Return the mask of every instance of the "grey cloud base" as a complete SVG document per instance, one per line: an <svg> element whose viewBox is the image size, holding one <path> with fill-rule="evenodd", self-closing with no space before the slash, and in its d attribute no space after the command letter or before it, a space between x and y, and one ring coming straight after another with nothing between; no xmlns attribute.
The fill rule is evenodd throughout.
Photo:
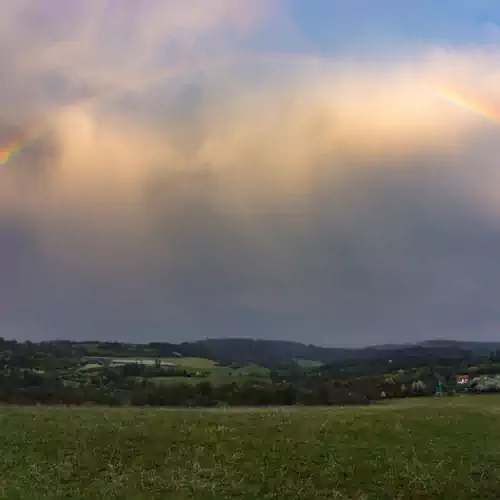
<svg viewBox="0 0 500 500"><path fill-rule="evenodd" d="M94 272L91 260L88 269L75 268L47 258L33 228L14 219L2 217L0 243L2 277L1 325L7 335L34 340L56 338L178 342L208 337L250 337L295 340L310 343L344 346L421 340L436 338L496 340L499 319L500 271L497 259L500 249L500 234L496 223L484 217L456 191L440 189L436 182L421 173L377 173L346 176L342 184L330 185L327 178L320 178L308 203L293 207L285 205L267 213L264 207L252 214L217 210L210 201L210 175L194 190L199 178L188 175L156 193L165 206L156 205L159 214L176 212L144 245L147 249L127 256L128 265L116 273ZM183 182L193 188L189 197L174 198ZM120 248L115 247L116 258L120 259Z"/></svg>

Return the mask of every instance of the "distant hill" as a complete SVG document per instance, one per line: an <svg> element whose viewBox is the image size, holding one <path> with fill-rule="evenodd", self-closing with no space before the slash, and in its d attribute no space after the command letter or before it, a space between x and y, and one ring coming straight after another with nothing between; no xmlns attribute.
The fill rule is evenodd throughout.
<svg viewBox="0 0 500 500"><path fill-rule="evenodd" d="M419 345L430 348L436 348L443 347L445 348L454 346L466 350L472 351L478 354L483 353L488 353L494 351L500 350L500 342L463 341L445 340L436 339L438 340L430 340L422 342Z"/></svg>
<svg viewBox="0 0 500 500"><path fill-rule="evenodd" d="M217 360L220 364L241 363L256 363L264 366L289 363L296 358L320 361L325 363L357 355L358 351L351 349L326 348L289 341L280 341L237 338L216 338L184 343L176 345L175 349L184 356L198 356ZM158 348L161 344L150 344L150 346Z"/></svg>
<svg viewBox="0 0 500 500"><path fill-rule="evenodd" d="M484 355L500 349L500 342L468 342L448 340L433 340L412 344L370 346L362 348L329 348L289 341L251 339L245 338L213 338L197 341L178 344L149 344L150 347L163 349L163 355L170 355L174 350L184 356L196 356L214 359L223 364L238 363L255 363L267 366L282 364L288 364L295 359L303 359L319 361L325 364L402 357L417 358L460 357L465 359L478 355Z"/></svg>
<svg viewBox="0 0 500 500"><path fill-rule="evenodd" d="M119 342L78 342L59 340L41 344L52 344L69 356L76 349L81 355L98 357L102 356L127 357L170 357L175 356L207 358L224 365L235 364L256 364L268 367L293 364L300 360L306 360L311 367L316 362L340 365L348 363L376 360L385 361L393 359L416 359L459 358L472 360L476 356L488 356L491 352L500 351L500 342L478 342L472 341L434 340L411 344L391 345L378 345L359 348L339 348L323 347L291 341L270 340L243 338L213 338L177 344L165 342L154 342L147 344L130 344ZM4 349L9 349L9 345L17 342L0 339Z"/></svg>

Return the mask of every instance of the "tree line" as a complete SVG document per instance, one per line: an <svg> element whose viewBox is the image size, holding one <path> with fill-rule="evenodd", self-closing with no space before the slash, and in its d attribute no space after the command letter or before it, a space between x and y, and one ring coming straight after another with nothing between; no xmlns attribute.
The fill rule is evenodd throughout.
<svg viewBox="0 0 500 500"><path fill-rule="evenodd" d="M108 370L93 378L90 383L83 384L73 383L56 376L49 376L22 369L11 369L0 374L0 402L10 404L29 405L34 404L65 405L102 404L116 406L126 405L139 406L225 406L308 405L334 405L369 404L374 401L385 398L417 396L433 393L431 384L400 384L388 379L377 377L362 377L349 380L334 380L322 377L307 376L293 381L275 381L259 382L247 380L242 383L233 382L214 386L207 379L195 384L177 383L162 386L147 379L134 379L117 375L115 370Z"/></svg>

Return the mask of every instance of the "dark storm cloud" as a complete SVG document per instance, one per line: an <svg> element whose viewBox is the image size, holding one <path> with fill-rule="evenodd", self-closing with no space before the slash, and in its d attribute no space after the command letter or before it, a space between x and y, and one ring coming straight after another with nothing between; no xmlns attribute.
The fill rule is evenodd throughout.
<svg viewBox="0 0 500 500"><path fill-rule="evenodd" d="M29 332L84 338L185 340L217 335L249 335L346 345L448 336L452 338L494 338L499 319L500 273L497 258L500 247L499 226L487 219L458 191L440 189L430 178L414 173L347 175L340 187L323 178L312 201L294 212L288 205L273 212L250 214L218 211L210 201L210 180L183 179L191 187L191 194L165 204L176 213L154 237L155 262L132 258L130 271L111 277L60 270L55 262L48 268L46 258L28 229L13 223L3 225L2 256L11 266L6 282L10 298L2 315L5 321Z"/></svg>
<svg viewBox="0 0 500 500"><path fill-rule="evenodd" d="M30 9L31 2L21 2L11 13L10 23L0 22L0 55L5 56L0 83L0 138L8 142L30 131L30 141L0 172L0 334L22 338L59 338L181 341L209 336L251 336L288 339L334 345L357 345L448 336L452 338L493 338L499 325L500 272L496 260L500 249L497 130L471 113L453 107L435 95L439 83L470 85L472 73L482 89L499 88L494 54L477 49L432 51L412 60L379 64L286 62L258 63L242 70L207 68L176 79L128 88L146 70L162 71L185 57L195 59L240 41L262 9L263 3L214 0L209 9L207 2L149 2L136 12L131 2L119 11L113 37L102 29L110 15L99 1L77 2L80 13L68 12L70 31L57 27L22 37L42 22L48 10ZM118 89L104 99L86 99L109 88ZM6 45L17 47L15 54L5 52Z"/></svg>
<svg viewBox="0 0 500 500"><path fill-rule="evenodd" d="M336 189L330 185L331 198L312 203L304 213L266 214L252 218L237 218L231 231L224 231L224 223L212 216L200 213L200 232L195 224L189 224L190 232L182 238L173 238L179 245L179 266L174 266L168 282L174 286L199 322L199 330L216 333L229 318L236 320L241 313L253 319L248 326L240 323L238 331L251 336L253 328L278 337L301 339L315 338L334 343L365 343L437 336L466 337L480 331L482 335L495 335L498 318L496 303L500 292L498 267L495 263L500 244L497 225L486 221L459 195L443 196L443 191L433 190L432 181L412 176L395 179L393 174L382 182L379 173L373 176L365 175L363 181L370 185L365 188L350 192L351 202L335 200ZM246 244L238 251L236 234ZM214 319L213 311L220 312Z"/></svg>

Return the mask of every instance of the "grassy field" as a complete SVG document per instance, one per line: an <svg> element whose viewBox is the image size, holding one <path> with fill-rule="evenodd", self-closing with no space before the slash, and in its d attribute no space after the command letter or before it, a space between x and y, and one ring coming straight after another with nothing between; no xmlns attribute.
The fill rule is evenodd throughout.
<svg viewBox="0 0 500 500"><path fill-rule="evenodd" d="M295 499L299 500L332 499L499 499L500 480L500 397L470 397L413 400L360 408L319 408L203 410L68 408L0 408L0 499L121 499L134 500L167 499Z"/></svg>
<svg viewBox="0 0 500 500"><path fill-rule="evenodd" d="M170 363L192 375L191 377L176 376L174 377L166 376L150 377L148 380L160 385L174 385L179 384L196 385L203 381L207 381L214 385L220 385L233 383L242 384L247 380L270 381L270 369L258 365L252 364L245 365L237 368L229 366L219 366L215 361L206 358L188 357L137 358L132 357L126 358L104 357L99 358L109 360L112 366L120 366L126 364L140 364L154 366L157 359L164 363ZM90 362L75 370L79 374L91 374L104 370L101 365ZM73 385L74 380L73 372L68 372L68 385ZM199 372L207 376L201 377ZM91 356L86 358L93 360Z"/></svg>
<svg viewBox="0 0 500 500"><path fill-rule="evenodd" d="M220 385L233 383L242 384L250 380L266 381L270 382L270 370L255 364L250 364L238 368L223 366L202 367L199 369L204 372L209 374L205 377L153 377L148 380L163 385L173 385L181 383L195 385L201 382L209 382L214 385Z"/></svg>
<svg viewBox="0 0 500 500"><path fill-rule="evenodd" d="M204 381L208 381L208 378L190 377L175 376L173 377L152 377L146 380L152 383L156 384L159 386L173 386L182 384L187 385L195 385L199 384Z"/></svg>
<svg viewBox="0 0 500 500"><path fill-rule="evenodd" d="M302 368L307 369L311 369L318 368L324 365L324 363L320 361L315 360L301 359L297 358L293 360Z"/></svg>
<svg viewBox="0 0 500 500"><path fill-rule="evenodd" d="M123 364L135 364L154 365L157 359L164 363L171 363L181 368L194 369L210 369L216 366L216 361L207 358L187 357L161 357L157 358L153 357L149 358L143 357L123 357L101 356L87 356L82 359L93 359L97 357L101 359L108 360L113 363L118 365Z"/></svg>
<svg viewBox="0 0 500 500"><path fill-rule="evenodd" d="M168 362L173 363L179 366L184 368L199 369L209 369L215 366L216 362L213 360L205 358L189 357L172 357L168 358L161 358L163 362Z"/></svg>
<svg viewBox="0 0 500 500"><path fill-rule="evenodd" d="M225 366L220 366L214 367L211 371L211 375L222 378L225 377L253 376L262 377L270 377L270 369L254 364L249 364L236 368Z"/></svg>

